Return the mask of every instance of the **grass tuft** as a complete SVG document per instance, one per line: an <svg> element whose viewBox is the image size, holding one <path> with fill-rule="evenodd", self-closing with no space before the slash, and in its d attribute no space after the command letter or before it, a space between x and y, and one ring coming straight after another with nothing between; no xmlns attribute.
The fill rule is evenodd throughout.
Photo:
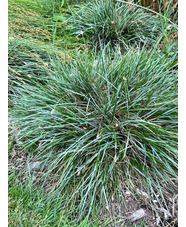
<svg viewBox="0 0 186 227"><path fill-rule="evenodd" d="M135 192L135 188L141 184L145 191L148 191L152 199L156 199L157 193L163 197L163 190L174 186L171 178L177 177L177 75L174 69L175 63L164 55L158 56L155 50L147 51L144 47L141 51L129 51L124 57L117 52L113 53L106 48L99 55L92 58L78 56L75 60L65 62L55 58L51 58L52 70L46 70L46 84L34 82L34 77L28 77L33 86L17 81L16 91L11 97L15 107L11 113L12 119L20 129L19 140L26 150L32 149L44 163L48 163L48 170L43 179L52 173L59 175L58 179L50 190L57 195L63 194L68 195L70 199L67 205L74 204L78 206L79 217L83 215L89 216L93 212L107 206L113 194L122 186Z"/></svg>
<svg viewBox="0 0 186 227"><path fill-rule="evenodd" d="M80 10L73 12L67 28L75 34L75 35L84 37L85 38L94 45L99 45L100 42L105 44L109 42L113 44L119 43L124 45L128 44L127 45L141 42L142 43L152 44L156 40L157 36L160 32L161 24L158 18L151 14L152 13L147 13L142 9L134 5L132 7L128 4L110 0L107 1L103 0L99 1L95 0L95 1L90 2L85 6L80 8Z"/></svg>

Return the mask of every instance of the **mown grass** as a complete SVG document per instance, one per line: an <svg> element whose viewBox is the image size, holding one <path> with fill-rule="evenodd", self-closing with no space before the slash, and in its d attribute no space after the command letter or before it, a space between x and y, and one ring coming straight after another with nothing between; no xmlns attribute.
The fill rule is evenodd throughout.
<svg viewBox="0 0 186 227"><path fill-rule="evenodd" d="M52 200L48 201L46 199L46 195L40 187L33 187L33 179L31 178L22 183L20 181L19 176L14 176L15 172L11 171L9 179L9 226L41 226L45 227L50 226L58 226L63 208L65 207L64 204L67 198L65 196L61 196ZM79 226L84 227L93 226L95 227L99 225L92 223L86 219L79 223L78 224L77 219L73 213L76 213L75 208L71 207L66 209L60 226L64 226L69 227L74 226ZM100 222L100 226L106 226L106 224Z"/></svg>
<svg viewBox="0 0 186 227"><path fill-rule="evenodd" d="M148 192L151 202L156 199L160 205L168 208L164 195L167 190L174 190L176 186L172 179L177 177L177 37L171 37L177 30L176 26L168 22L172 19L172 9L167 9L162 17L154 16L152 20L147 22L148 14L140 8L132 11L127 4L123 6L119 3L114 4L108 1L111 7L107 8L104 1L100 2L105 6L100 9L96 1L88 4L80 3L78 7L71 0L59 6L56 0L50 2L57 4L52 8L43 2L23 0L15 1L11 0L9 8L9 79L10 119L17 131L16 142L21 150L31 154L44 165L48 164L48 169L41 169L42 175L35 183L28 167L27 178L17 175L16 170L10 170L9 187L9 226L105 226L109 223L114 226L114 222L104 220L104 213L112 197L116 198L118 208L123 200L122 189L130 190L137 198L136 187ZM150 33L150 23L158 27L155 33ZM91 50L87 44L96 44L100 48ZM121 21L120 16L125 12L127 20ZM87 11L95 12L94 21ZM9 153L11 155L11 150L14 142L10 140ZM143 20L142 24L133 23L133 20L139 20ZM78 39L73 36L73 32L81 35ZM126 44L128 52L119 44ZM161 35L157 37L158 31L163 31ZM116 47L110 49L110 43ZM135 49L129 44L135 43ZM112 29L117 24L117 31ZM125 25L128 29L123 33ZM109 10L113 8L113 14Z"/></svg>
<svg viewBox="0 0 186 227"><path fill-rule="evenodd" d="M43 192L42 188L33 185L33 178L28 179L21 183L22 177L19 178L15 173L15 170L9 170L9 190L8 197L9 195L8 204L8 226L40 226L47 227L52 226L56 227L60 226L67 227L93 227L104 226L102 227L110 226L114 226L119 223L123 223L124 219L118 220L120 221L111 222L111 220L99 220L102 219L98 216L94 216L91 220L86 218L82 221L78 221L78 215L75 207L71 206L67 209L65 206L67 199L64 195L50 200L46 200L47 195ZM147 225L142 221L139 225L131 224L130 227L143 227ZM65 212L62 210L65 209Z"/></svg>

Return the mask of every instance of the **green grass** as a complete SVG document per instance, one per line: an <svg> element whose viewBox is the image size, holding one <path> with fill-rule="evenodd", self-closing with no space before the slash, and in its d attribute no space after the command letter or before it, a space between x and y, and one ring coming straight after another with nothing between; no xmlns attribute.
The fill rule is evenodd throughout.
<svg viewBox="0 0 186 227"><path fill-rule="evenodd" d="M41 187L34 185L33 179L34 175L29 176L28 172L24 172L24 182L22 182L23 177L10 167L9 170L9 175L8 206L8 219L9 221L8 226L35 226L33 227L40 226L47 227L52 226L56 227L60 225L64 227L93 227L104 226L102 227L110 226L114 226L119 223L123 222L124 220L114 222L110 220L103 220L98 216L94 216L91 220L85 219L79 222L78 219L78 215L76 211L76 207L74 206L67 208L66 207L67 198L64 196L60 196L53 198L49 200L46 200L47 194L43 191ZM146 226L143 220L139 226ZM131 227L137 227L134 223ZM65 212L62 211L65 209Z"/></svg>
<svg viewBox="0 0 186 227"><path fill-rule="evenodd" d="M109 41L113 44L119 43L125 45L142 43L153 43L156 39L157 35L160 34L160 30L161 26L160 22L153 14L147 13L142 9L133 5L132 9L128 4L110 0L108 1L100 0L102 1L93 1L89 3L84 7L82 7L77 11L73 12L67 28L72 31L74 35L85 37L88 41L94 45L99 45L100 42L107 44Z"/></svg>
<svg viewBox="0 0 186 227"><path fill-rule="evenodd" d="M92 60L78 56L75 61L61 62L57 59L53 59L53 71L46 71L46 84L39 83L32 78L28 77L28 81L32 82L32 86L18 81L14 94L11 98L15 107L11 113L12 119L20 128L20 134L19 139L25 149L34 149L42 161L51 163L49 172L55 171L61 175L58 181L56 193L68 193L67 189L71 188L70 192L71 196L80 197L79 208L79 213L90 215L94 207L105 207L114 192L118 190L122 175L128 180L124 185L134 191L136 186L140 184L156 198L155 190L160 192L163 198L162 190L171 185L170 177L177 177L177 74L173 68L176 63L171 60L166 60L166 56L158 56L152 51L143 50L136 52L130 51L124 56L112 53L108 54L106 49ZM99 202L95 199L99 196Z"/></svg>
<svg viewBox="0 0 186 227"><path fill-rule="evenodd" d="M152 23L157 23L158 20L158 24L156 24L157 29L159 29L160 33L158 38L160 42L161 45L159 46L161 50L169 56L167 57L173 57L171 56L175 54L173 53L178 53L178 3L174 3L174 0L169 0L169 2L167 5L165 0L159 0L159 10L155 12L156 11L154 11L148 7L144 7L140 5L141 3L136 4L132 2L128 2L124 0L120 0L118 1L124 4L128 4L131 7L137 7L137 9L140 9L147 13L152 13L157 18L154 20L152 20ZM175 59L179 58L177 57L179 56L175 55ZM149 18L150 22L151 18Z"/></svg>
<svg viewBox="0 0 186 227"><path fill-rule="evenodd" d="M9 0L9 36L10 40L18 40L24 42L32 42L36 48L40 48L41 45L46 45L51 46L51 48L56 47L64 49L72 50L75 48L83 48L88 46L83 43L83 39L76 38L72 36L71 32L66 30L66 26L65 22L70 16L71 10L75 10L72 6L66 7L60 11L55 9L52 13L48 14L46 10L47 9L43 9L37 0L31 2L27 0Z"/></svg>
<svg viewBox="0 0 186 227"><path fill-rule="evenodd" d="M45 72L48 68L48 66L50 63L50 55L54 57L57 53L59 57L64 57L66 53L65 52L61 52L56 48L55 48L51 45L44 45L40 43L36 42L32 42L27 40L22 40L15 38L12 41L10 38L9 43L8 57L9 65L9 79L13 82L12 78L15 77L21 80L24 80L25 76L26 75L32 77L32 76L37 77L37 80L41 82L44 78ZM68 52L68 55L70 55L70 52Z"/></svg>
<svg viewBox="0 0 186 227"><path fill-rule="evenodd" d="M176 53L174 52L178 53L178 10L175 9L178 7L178 3L174 4L173 5L173 0L170 0L168 6L167 4L167 8L165 8L165 1L163 5L163 0L161 2L163 6L162 8L164 9L159 9L164 11L163 17L164 18L160 17L162 26L162 35L163 39L162 44L163 51L170 56L173 55L173 52ZM175 57L178 59L178 56ZM172 23L169 22L172 21Z"/></svg>
<svg viewBox="0 0 186 227"><path fill-rule="evenodd" d="M16 38L18 38L22 40L25 39L32 41L38 41L44 43L51 42L52 40L52 23L50 19L46 19L42 14L42 12L38 7L35 0L32 4L30 1L21 0L23 1L10 0L8 9L9 13L9 37Z"/></svg>
<svg viewBox="0 0 186 227"><path fill-rule="evenodd" d="M47 194L44 194L43 190L39 187L33 187L33 178L31 177L30 179L24 180L24 183L21 183L21 179L13 172L10 173L9 182L9 226L41 226L45 227L52 226L57 227L58 223L61 222L60 226L70 227L73 226L89 227L90 226L97 227L98 225L91 222L86 219L79 223L77 221L77 217L73 214L77 212L75 211L75 207L71 207L65 210L65 214L63 215L63 219L60 222L62 210L65 206L65 203L67 199L63 196L58 197L49 201L46 200ZM99 226L107 226L103 222L99 222Z"/></svg>
<svg viewBox="0 0 186 227"><path fill-rule="evenodd" d="M59 21L53 21L55 15L50 15L46 18L44 15L44 11L46 13L39 5L39 1L17 0L9 0L9 44L8 48L9 76L9 91L12 92L12 86L16 85L12 82L16 79L21 81L25 81L25 75L32 77L33 76L37 77L37 81L42 81L45 76L45 72L48 68L48 64L50 64L50 58L49 54L52 56L59 55L57 56L62 56L66 55L67 57L74 54L74 48L86 49L88 47L83 42L83 41L72 37L71 34L65 31L64 26L59 23Z"/></svg>
<svg viewBox="0 0 186 227"><path fill-rule="evenodd" d="M177 29L177 15L173 13L174 9L170 7L164 10L164 15L157 14L153 16L140 6L131 12L127 4L116 3L101 1L91 1L87 6L84 2L72 1L65 1L63 5L58 4L51 8L49 2L56 4L56 0L31 1L27 0L9 0L9 116L13 123L13 133L18 133L16 138L11 137L9 141L9 154L11 156L15 141L18 153L23 151L30 154L31 159L40 160L42 164L49 164L48 170L41 170L42 176L33 181L34 174L28 169L18 174L16 169L9 169L9 226L115 226L118 217L109 218L105 216L105 209L113 195L120 208L120 202L124 201L122 190L130 190L135 198L139 198L136 190L136 186L149 193L151 201L157 200L160 206L167 208L165 197L167 190L173 190L178 186L173 183L172 178L177 178ZM89 44L99 46L99 50L89 48ZM174 40L171 36L176 33ZM145 226L142 220L141 226ZM161 35L157 37L160 31Z"/></svg>

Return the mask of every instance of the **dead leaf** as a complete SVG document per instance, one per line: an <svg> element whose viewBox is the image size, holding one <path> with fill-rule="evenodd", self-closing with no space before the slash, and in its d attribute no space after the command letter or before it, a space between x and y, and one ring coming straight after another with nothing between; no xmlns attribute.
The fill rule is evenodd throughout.
<svg viewBox="0 0 186 227"><path fill-rule="evenodd" d="M129 218L130 221L133 222L140 219L146 215L145 212L145 210L141 208L141 209L138 210L133 213Z"/></svg>
<svg viewBox="0 0 186 227"><path fill-rule="evenodd" d="M40 170L40 168L41 166L39 161L35 161L37 162L33 162L29 164L29 168L35 170Z"/></svg>

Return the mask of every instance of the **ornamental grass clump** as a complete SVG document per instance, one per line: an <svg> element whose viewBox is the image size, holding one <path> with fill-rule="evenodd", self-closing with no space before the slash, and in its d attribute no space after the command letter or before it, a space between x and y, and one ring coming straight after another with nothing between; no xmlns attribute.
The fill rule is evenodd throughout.
<svg viewBox="0 0 186 227"><path fill-rule="evenodd" d="M177 74L173 68L175 64L171 59L167 60L163 55L159 56L152 50L130 51L124 56L110 52L105 49L95 58L77 56L76 60L66 61L52 60L53 70L46 71L48 77L45 84L39 83L32 78L27 77L32 81L32 85L17 82L16 91L11 97L15 107L11 113L12 119L19 128L19 140L26 149L31 149L38 155L38 159L49 164L46 175L54 173L58 177L50 187L51 193L66 194L70 199L67 206L72 203L78 206L79 215L88 215L92 212L108 205L112 195L118 197L118 205L122 199L122 190L129 189L133 192L139 187L150 194L150 198L160 201L164 188L172 189L174 185L171 179L177 177Z"/></svg>
<svg viewBox="0 0 186 227"><path fill-rule="evenodd" d="M80 10L72 13L72 16L67 27L71 31L77 36L81 36L87 39L89 43L91 43L94 45L99 45L100 42L105 43L111 42L112 44L121 43L125 45L137 43L141 42L142 43L152 44L156 40L157 36L160 32L161 24L158 18L151 14L146 12L142 9L135 5L129 5L129 4L111 0L106 1L104 0L96 0L89 3L84 7L80 8Z"/></svg>

